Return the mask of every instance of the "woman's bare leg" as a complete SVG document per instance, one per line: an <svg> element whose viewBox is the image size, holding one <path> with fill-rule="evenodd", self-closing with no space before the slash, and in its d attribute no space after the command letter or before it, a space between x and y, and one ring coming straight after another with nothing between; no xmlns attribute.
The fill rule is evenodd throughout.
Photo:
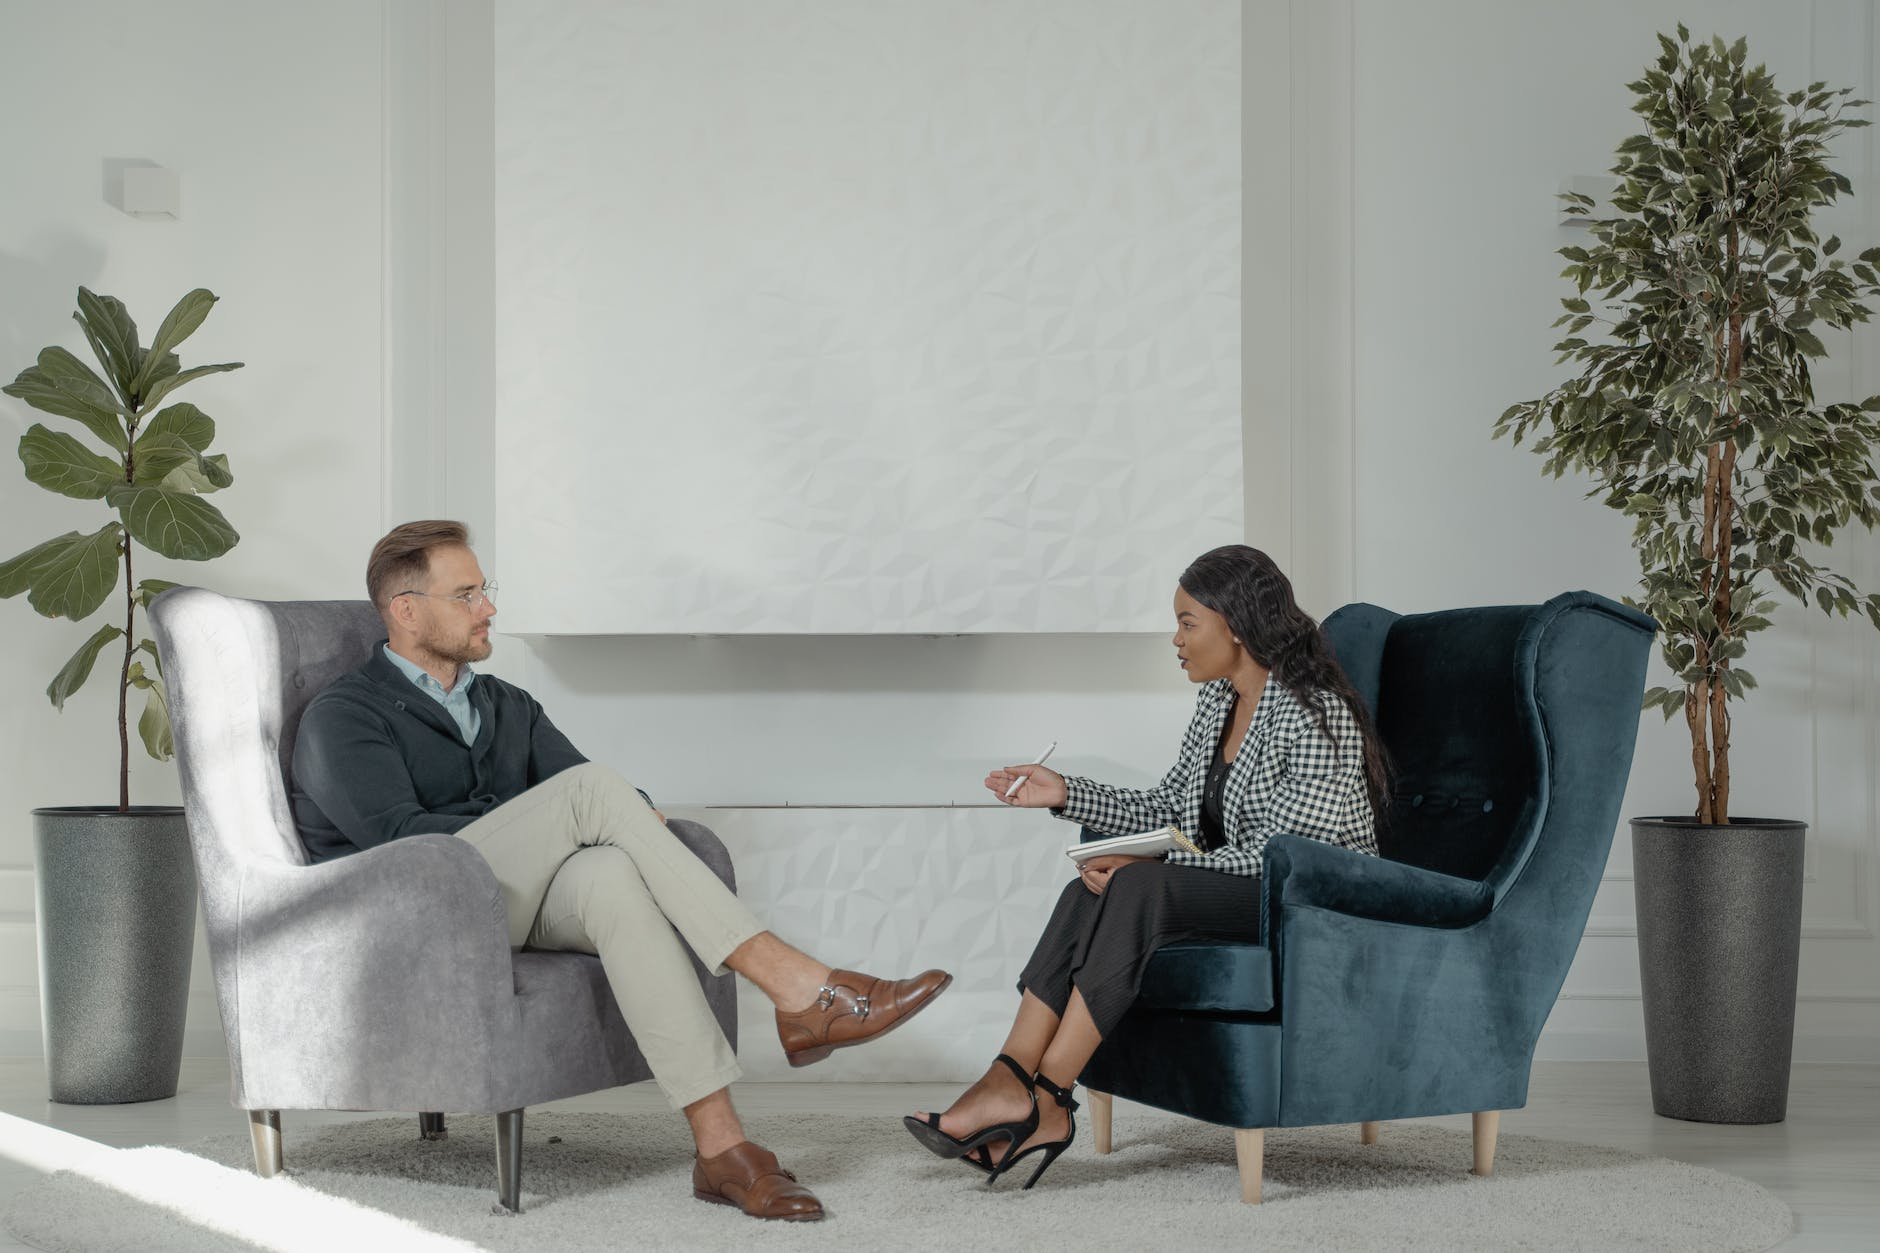
<svg viewBox="0 0 1880 1253"><path fill-rule="evenodd" d="M1030 1112L1030 1096L1010 1069L996 1062L941 1115L941 1129L956 1139L990 1124L1023 1120ZM1029 1074L1037 1071L1059 1029L1059 1015L1029 990L1022 994L1020 1006L1002 1049ZM1082 1003L1075 995L1072 1003ZM915 1116L925 1119L925 1111Z"/></svg>
<svg viewBox="0 0 1880 1253"><path fill-rule="evenodd" d="M1101 1042L1102 1037L1079 990L1073 989L1067 1008L1041 1059L1034 1069L1056 1085L1068 1089L1072 1087ZM1046 1143L1063 1139L1069 1130L1070 1111L1058 1105L1048 1092L1041 1089L1039 1093L1040 1120L1037 1132L1027 1143Z"/></svg>

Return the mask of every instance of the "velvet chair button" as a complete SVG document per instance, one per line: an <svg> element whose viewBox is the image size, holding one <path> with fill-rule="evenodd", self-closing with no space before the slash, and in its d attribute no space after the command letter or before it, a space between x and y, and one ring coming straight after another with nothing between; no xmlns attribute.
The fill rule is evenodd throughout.
<svg viewBox="0 0 1880 1253"><path fill-rule="evenodd" d="M1418 794L1412 797L1411 803L1412 807L1420 807L1423 803L1424 798L1422 794Z"/></svg>
<svg viewBox="0 0 1880 1253"><path fill-rule="evenodd" d="M1490 799L1485 799L1482 803L1481 809L1483 813L1488 813L1492 811L1494 807L1494 802Z"/></svg>

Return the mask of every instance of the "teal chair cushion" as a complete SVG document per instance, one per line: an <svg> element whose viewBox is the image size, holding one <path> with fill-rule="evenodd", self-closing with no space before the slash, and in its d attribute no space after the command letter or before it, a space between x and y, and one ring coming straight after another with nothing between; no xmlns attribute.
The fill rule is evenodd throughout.
<svg viewBox="0 0 1880 1253"><path fill-rule="evenodd" d="M1147 967L1137 1006L1149 1010L1253 1014L1273 1009L1273 954L1264 946L1248 943L1182 943L1165 946L1154 955Z"/></svg>

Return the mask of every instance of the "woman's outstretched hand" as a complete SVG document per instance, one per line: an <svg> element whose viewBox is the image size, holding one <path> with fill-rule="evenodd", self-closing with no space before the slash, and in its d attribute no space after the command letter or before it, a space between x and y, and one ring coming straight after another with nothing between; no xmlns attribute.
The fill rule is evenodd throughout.
<svg viewBox="0 0 1880 1253"><path fill-rule="evenodd" d="M1021 807L1059 807L1065 804L1068 795L1064 777L1042 765L1024 764L999 768L991 772L985 780L985 786L1004 803ZM1004 795L1014 780L1022 776L1027 779L1010 798Z"/></svg>

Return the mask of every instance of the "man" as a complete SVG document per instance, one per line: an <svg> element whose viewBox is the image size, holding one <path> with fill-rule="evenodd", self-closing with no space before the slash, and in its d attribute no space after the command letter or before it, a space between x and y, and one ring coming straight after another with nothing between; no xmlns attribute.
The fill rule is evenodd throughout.
<svg viewBox="0 0 1880 1253"><path fill-rule="evenodd" d="M368 561L367 588L389 634L363 667L320 692L304 714L294 752L292 802L302 838L315 862L347 855L409 835L450 832L476 848L490 865L504 895L512 946L598 953L618 1004L663 1092L690 1124L697 1148L694 1195L766 1218L819 1220L822 1206L768 1151L748 1141L727 1092L741 1068L706 1004L685 946L716 974L731 969L751 980L776 1004L779 1037L793 1066L882 1033L928 1004L952 979L937 969L900 982L832 969L777 939L669 829L645 796L607 769L587 762L525 691L469 667L490 656L491 591L460 522L424 521L399 526L377 543Z"/></svg>

